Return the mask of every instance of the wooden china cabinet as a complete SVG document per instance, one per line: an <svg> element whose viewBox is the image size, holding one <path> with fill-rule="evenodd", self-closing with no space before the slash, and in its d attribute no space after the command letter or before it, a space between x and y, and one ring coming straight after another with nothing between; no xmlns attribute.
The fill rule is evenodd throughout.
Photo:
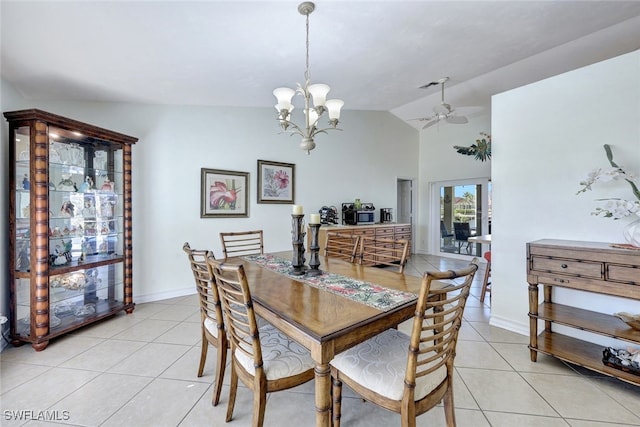
<svg viewBox="0 0 640 427"><path fill-rule="evenodd" d="M3 113L9 124L10 185L9 248L10 335L14 346L29 342L38 351L45 349L51 339L124 310L131 314L134 308L132 293L132 209L131 150L136 138L35 109Z"/></svg>

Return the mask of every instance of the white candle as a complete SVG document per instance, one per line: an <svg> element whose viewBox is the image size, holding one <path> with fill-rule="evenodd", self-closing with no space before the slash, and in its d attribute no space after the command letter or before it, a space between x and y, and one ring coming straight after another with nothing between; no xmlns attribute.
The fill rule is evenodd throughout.
<svg viewBox="0 0 640 427"><path fill-rule="evenodd" d="M319 224L320 222L320 214L310 214L309 223L310 224Z"/></svg>
<svg viewBox="0 0 640 427"><path fill-rule="evenodd" d="M303 213L303 206L299 205L293 205L292 210L292 214L297 215L302 215Z"/></svg>

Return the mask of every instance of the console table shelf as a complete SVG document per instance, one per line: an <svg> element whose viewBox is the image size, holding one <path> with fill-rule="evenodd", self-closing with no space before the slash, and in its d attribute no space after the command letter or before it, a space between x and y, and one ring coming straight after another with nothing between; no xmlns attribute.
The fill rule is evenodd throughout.
<svg viewBox="0 0 640 427"><path fill-rule="evenodd" d="M578 292L587 292L636 300L640 300L640 251L614 248L605 243L544 239L527 243L527 280L529 284L530 354L531 360L535 362L538 351L607 375L613 376L636 385L640 385L640 375L609 367L603 363L603 346L555 332L554 324L628 342L634 345L640 344L640 331L634 329L612 314L617 311L615 306L608 307L612 315L552 302L552 291L555 286ZM543 285L543 302L539 304L539 285ZM544 331L538 335L538 321L544 321Z"/></svg>

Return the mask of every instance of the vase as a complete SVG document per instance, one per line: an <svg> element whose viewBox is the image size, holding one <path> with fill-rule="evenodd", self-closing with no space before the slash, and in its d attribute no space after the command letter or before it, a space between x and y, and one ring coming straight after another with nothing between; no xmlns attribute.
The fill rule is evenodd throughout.
<svg viewBox="0 0 640 427"><path fill-rule="evenodd" d="M640 248L640 219L636 219L638 220L633 221L625 226L623 230L623 235L627 242L631 245Z"/></svg>

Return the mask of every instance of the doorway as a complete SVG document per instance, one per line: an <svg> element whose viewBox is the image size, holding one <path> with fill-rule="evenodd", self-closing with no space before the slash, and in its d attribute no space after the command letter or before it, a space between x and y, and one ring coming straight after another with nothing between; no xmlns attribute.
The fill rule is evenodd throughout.
<svg viewBox="0 0 640 427"><path fill-rule="evenodd" d="M415 229L413 218L413 212L415 212L415 199L413 193L413 188L415 187L413 179L405 178L397 178L397 201L396 212L394 220L396 223L411 224L411 232L412 232L410 253L414 253Z"/></svg>
<svg viewBox="0 0 640 427"><path fill-rule="evenodd" d="M481 256L483 252L482 244L467 241L468 236L491 234L491 182L487 179L476 179L474 180L452 181L437 182L432 184L432 229L440 231L432 234L431 244L435 254L446 256L465 257Z"/></svg>

